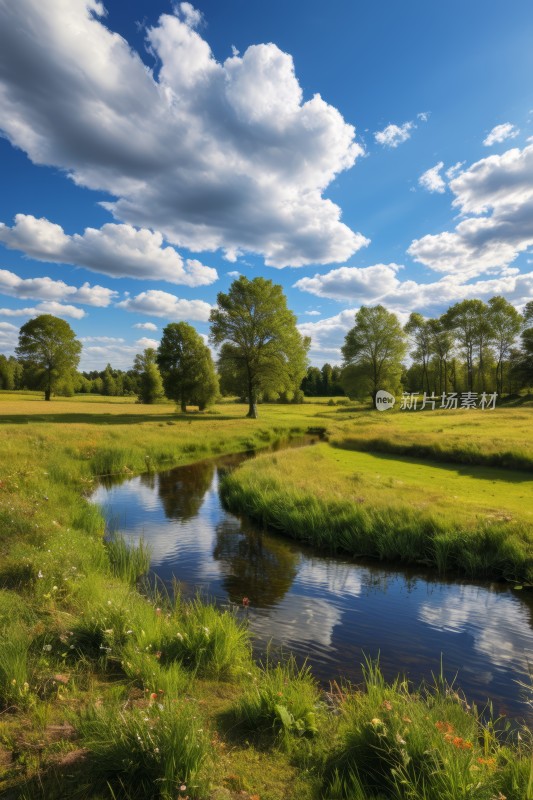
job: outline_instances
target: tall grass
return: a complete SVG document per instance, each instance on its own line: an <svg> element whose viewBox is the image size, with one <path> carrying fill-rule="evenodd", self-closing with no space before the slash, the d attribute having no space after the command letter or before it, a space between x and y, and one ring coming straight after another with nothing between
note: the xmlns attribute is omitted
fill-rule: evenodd
<svg viewBox="0 0 533 800"><path fill-rule="evenodd" d="M82 744L90 753L90 767L93 789L111 789L113 797L131 800L150 798L165 800L203 796L207 787L206 774L201 774L209 755L209 739L201 721L188 704L154 700L139 708L126 708L117 704L109 707L90 707L77 719L77 728Z"/></svg>
<svg viewBox="0 0 533 800"><path fill-rule="evenodd" d="M461 573L473 577L489 577L533 584L533 554L524 537L521 524L512 522L480 522L474 527L462 526L408 506L369 506L342 499L327 499L285 484L283 480L247 467L242 467L223 477L220 491L223 502L229 510L247 515L261 524L332 553L346 553L355 557L367 557L435 567L442 573Z"/></svg>
<svg viewBox="0 0 533 800"><path fill-rule="evenodd" d="M131 585L136 585L139 579L148 572L150 566L151 556L150 548L145 543L142 539L135 545L127 541L122 535L114 534L106 543L110 564L113 574L125 581Z"/></svg>
<svg viewBox="0 0 533 800"><path fill-rule="evenodd" d="M349 693L343 706L338 743L330 758L326 771L324 796L335 800L380 797L419 800L492 800L503 797L509 800L523 800L527 797L529 773L528 749L520 745L512 750L498 741L492 721L483 723L475 711L466 710L464 702L450 687L442 684L412 693L406 683L399 680L387 685L376 664L367 664L365 672L365 692Z"/></svg>

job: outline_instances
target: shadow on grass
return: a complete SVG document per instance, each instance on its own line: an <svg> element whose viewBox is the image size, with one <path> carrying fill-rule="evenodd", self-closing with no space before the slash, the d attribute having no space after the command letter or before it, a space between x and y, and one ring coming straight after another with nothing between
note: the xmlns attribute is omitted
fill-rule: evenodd
<svg viewBox="0 0 533 800"><path fill-rule="evenodd" d="M429 458L419 458L401 455L401 458L394 454L368 450L368 454L380 459L399 464L399 475L401 471L401 464L406 463L427 466L468 477L496 482L511 483L533 482L533 475L516 469L504 469L500 465L490 466L470 464L448 463Z"/></svg>
<svg viewBox="0 0 533 800"><path fill-rule="evenodd" d="M342 450L365 452L375 457L397 462L401 464L403 462L431 466L456 472L462 475L494 481L498 480L514 483L533 481L533 458L509 452L483 454L466 450L439 450L430 445L418 443L397 443L383 438L348 438L331 442L332 446Z"/></svg>
<svg viewBox="0 0 533 800"><path fill-rule="evenodd" d="M37 415L31 414L20 414L0 415L0 423L10 424L53 423L63 424L68 423L81 423L93 425L125 425L149 422L171 425L198 422L238 420L242 418L231 415L194 413L180 414L117 414L108 412L106 413L72 413Z"/></svg>

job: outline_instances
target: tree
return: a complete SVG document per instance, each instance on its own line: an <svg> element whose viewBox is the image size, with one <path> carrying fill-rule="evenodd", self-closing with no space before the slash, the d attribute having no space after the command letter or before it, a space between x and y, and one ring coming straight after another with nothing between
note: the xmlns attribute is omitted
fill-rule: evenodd
<svg viewBox="0 0 533 800"><path fill-rule="evenodd" d="M297 391L307 369L307 351L311 341L303 338L297 329L295 315L287 308L286 299L281 287L262 277L255 278L251 281L242 276L233 282L227 294L219 293L217 297L217 308L213 309L210 316L211 328L211 340L216 347L222 345L218 364L225 386L238 387L237 393L246 396L249 406L248 417L257 419L257 401L262 393L287 393Z"/></svg>
<svg viewBox="0 0 533 800"><path fill-rule="evenodd" d="M407 349L405 334L395 314L388 311L381 305L371 307L362 306L355 316L355 325L346 335L342 351L346 363L342 375L342 382L349 396L364 395L370 394L375 405L377 390L384 389L394 392L399 388L402 369L402 361Z"/></svg>
<svg viewBox="0 0 533 800"><path fill-rule="evenodd" d="M74 374L79 362L82 346L76 338L73 330L67 322L52 315L45 314L30 320L21 327L19 335L19 344L16 350L18 356L35 376L40 387L44 389L45 395L45 400L49 401L57 385L70 379Z"/></svg>
<svg viewBox="0 0 533 800"><path fill-rule="evenodd" d="M485 390L484 357L485 349L492 339L492 331L488 314L488 309L485 303L478 299L467 299L457 303L447 310L442 319L447 329L454 333L465 357L466 362L467 384L468 391L474 391L474 357L477 350L480 381L482 390Z"/></svg>
<svg viewBox="0 0 533 800"><path fill-rule="evenodd" d="M186 405L198 405L201 411L215 401L218 395L218 380L209 349L195 329L186 322L168 324L164 329L156 359L161 373L166 396L179 404L182 412L186 412Z"/></svg>
<svg viewBox="0 0 533 800"><path fill-rule="evenodd" d="M504 364L522 328L523 319L513 306L500 295L489 299L489 317L496 349L497 362L496 367L496 391L501 395L503 391Z"/></svg>
<svg viewBox="0 0 533 800"><path fill-rule="evenodd" d="M432 329L429 321L425 319L420 313L412 312L404 329L411 338L415 349L410 353L414 360L420 362L422 366L422 378L425 390L429 393L430 389L429 373L428 369L430 358L433 352L433 344Z"/></svg>
<svg viewBox="0 0 533 800"><path fill-rule="evenodd" d="M161 376L156 360L156 351L152 348L146 348L144 352L135 356L133 369L137 376L138 380L138 399L140 403L147 404L152 404L156 402L164 396L163 382Z"/></svg>

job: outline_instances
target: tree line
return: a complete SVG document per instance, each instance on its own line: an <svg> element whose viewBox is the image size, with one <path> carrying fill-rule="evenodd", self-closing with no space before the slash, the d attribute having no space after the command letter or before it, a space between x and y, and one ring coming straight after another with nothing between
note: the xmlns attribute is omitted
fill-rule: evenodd
<svg viewBox="0 0 533 800"><path fill-rule="evenodd" d="M345 394L354 398L374 397L379 389L440 395L453 391L510 393L533 384L533 301L527 304L521 315L504 297L493 297L486 303L477 299L459 301L438 318L429 319L413 312L403 327L396 315L380 305L360 308L342 346L343 366L312 367L308 362L309 338L301 336L281 286L263 278L248 279L242 276L234 281L227 293L219 293L210 317L210 343L219 349L216 368L207 343L187 322L171 323L164 328L159 347L136 355L132 370L114 370L109 363L102 372L77 372L82 347L68 323L51 315L40 315L21 326L16 358L0 355L0 389L40 388L48 401L53 393L66 395L84 391L108 395L136 395L141 403L152 403L164 397L174 400L184 412L189 405L205 409L222 395L236 395L248 404L248 416L257 417L257 404L263 401L301 402L305 396L331 396ZM412 362L404 363L408 354Z"/></svg>

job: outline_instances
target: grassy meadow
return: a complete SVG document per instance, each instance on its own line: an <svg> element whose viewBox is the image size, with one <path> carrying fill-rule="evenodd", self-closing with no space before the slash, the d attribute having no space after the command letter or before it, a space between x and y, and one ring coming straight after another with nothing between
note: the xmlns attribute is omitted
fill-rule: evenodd
<svg viewBox="0 0 533 800"><path fill-rule="evenodd" d="M386 421L362 409L320 401L293 406L260 406L259 420L245 420L246 407L227 402L204 414L177 415L173 405L140 406L125 398L77 397L46 402L33 393L0 393L0 797L26 800L64 798L143 800L150 798L204 800L321 800L399 798L418 800L502 800L533 800L531 736L524 727L519 738L472 710L455 690L437 679L435 686L416 688L402 681L386 685L376 665L368 663L364 691L337 685L324 693L308 671L291 662L254 664L243 610L220 611L206 604L143 592L141 579L150 561L146 548L128 549L119 537L105 545L103 518L88 498L100 475L137 473L188 463L208 456L264 447L312 429L326 429L333 444L376 437L449 442L453 426L465 421L457 443L482 450L491 443L486 417L501 439L494 452L526 452L533 408L503 409L494 412L435 415L432 430L431 415L392 416ZM408 541L409 524L439 516L446 527L459 521L474 539L482 517L489 531L500 531L499 547L507 560L531 553L528 471L451 468L322 444L307 449L260 456L258 474L268 481L285 477L276 499L285 504L284 492L317 493L316 503L344 503L353 496L359 508L369 506L368 527L396 513ZM245 465L232 475L247 475ZM415 546L426 546L422 533Z"/></svg>

